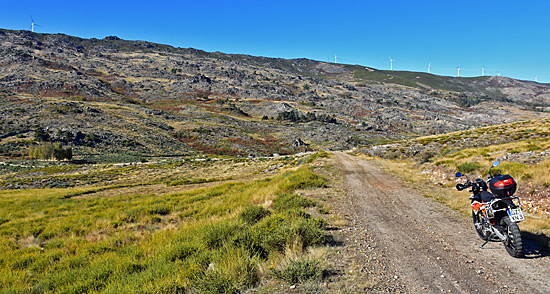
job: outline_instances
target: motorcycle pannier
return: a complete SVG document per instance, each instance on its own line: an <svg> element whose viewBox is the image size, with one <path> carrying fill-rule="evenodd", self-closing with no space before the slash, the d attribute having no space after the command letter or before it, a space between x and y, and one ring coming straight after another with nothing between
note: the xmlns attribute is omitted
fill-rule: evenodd
<svg viewBox="0 0 550 294"><path fill-rule="evenodd" d="M517 185L514 179L509 175L499 175L494 177L490 181L490 189L493 194L499 198L504 198L512 195L516 192Z"/></svg>

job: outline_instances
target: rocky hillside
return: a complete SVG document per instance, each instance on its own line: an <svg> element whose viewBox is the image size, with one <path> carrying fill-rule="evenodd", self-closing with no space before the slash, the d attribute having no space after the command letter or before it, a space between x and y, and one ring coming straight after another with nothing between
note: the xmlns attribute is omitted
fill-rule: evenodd
<svg viewBox="0 0 550 294"><path fill-rule="evenodd" d="M303 59L290 60L207 52L139 41L128 41L112 36L101 39L83 39L60 34L40 34L23 31L0 30L0 155L6 157L20 157L28 154L27 148L36 141L36 131L42 127L48 135L48 140L72 147L75 155L84 157L112 154L134 156L208 154L237 156L283 154L318 148L342 149L390 140L396 140L534 118L549 117L550 86L501 77L453 78L420 73L382 71L355 65L336 64Z"/></svg>

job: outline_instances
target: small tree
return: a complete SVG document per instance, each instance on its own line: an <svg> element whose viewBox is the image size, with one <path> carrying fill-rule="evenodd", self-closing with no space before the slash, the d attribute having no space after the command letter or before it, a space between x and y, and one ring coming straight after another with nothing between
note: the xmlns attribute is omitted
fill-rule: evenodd
<svg viewBox="0 0 550 294"><path fill-rule="evenodd" d="M70 160L72 159L72 147L64 148L59 145L57 143L53 151L53 156L54 156L56 160L61 161L65 159Z"/></svg>
<svg viewBox="0 0 550 294"><path fill-rule="evenodd" d="M48 132L46 131L40 126L35 131L35 132L34 136L36 141L42 142L46 142L50 140L50 137Z"/></svg>
<svg viewBox="0 0 550 294"><path fill-rule="evenodd" d="M72 149L73 148L70 147L66 148L64 154L64 158L70 161L71 159L72 161L73 153Z"/></svg>
<svg viewBox="0 0 550 294"><path fill-rule="evenodd" d="M59 147L60 148L55 148L53 154L55 159L59 161L63 160L65 156L65 152L63 148Z"/></svg>
<svg viewBox="0 0 550 294"><path fill-rule="evenodd" d="M49 143L43 143L37 146L30 146L29 149L29 157L32 159L39 159L46 160L51 159L54 155L54 151L55 147L53 144Z"/></svg>
<svg viewBox="0 0 550 294"><path fill-rule="evenodd" d="M59 140L66 142L70 142L73 140L74 136L72 132L68 131L64 131L58 130L57 134L56 135Z"/></svg>

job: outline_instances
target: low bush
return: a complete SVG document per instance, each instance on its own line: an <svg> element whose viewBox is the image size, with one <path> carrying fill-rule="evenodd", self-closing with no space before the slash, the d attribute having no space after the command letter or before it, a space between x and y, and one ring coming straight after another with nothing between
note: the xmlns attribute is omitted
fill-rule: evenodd
<svg viewBox="0 0 550 294"><path fill-rule="evenodd" d="M331 155L327 152L323 150L321 150L311 155L306 159L306 163L310 163L314 162L317 158L326 158L330 156Z"/></svg>
<svg viewBox="0 0 550 294"><path fill-rule="evenodd" d="M288 212L275 214L259 222L253 229L263 233L261 242L261 246L267 251L283 252L286 247L292 245L296 242L299 242L302 248L310 246L322 244L325 240L324 227L325 223L317 219L311 219L310 215L303 212L297 213Z"/></svg>
<svg viewBox="0 0 550 294"><path fill-rule="evenodd" d="M527 181L532 179L533 177L533 175L531 174L527 174L529 173L522 175L521 178L522 181Z"/></svg>
<svg viewBox="0 0 550 294"><path fill-rule="evenodd" d="M297 170L292 172L288 172L283 174L281 183L278 185L278 189L282 191L293 191L298 189L315 188L323 188L328 186L328 180L325 178L313 172L310 168L306 167L302 167Z"/></svg>
<svg viewBox="0 0 550 294"><path fill-rule="evenodd" d="M292 193L293 194L285 193L281 193L274 199L273 204L273 209L276 211L281 211L298 208L304 208L314 206L315 202L312 200L304 197L298 194Z"/></svg>
<svg viewBox="0 0 550 294"><path fill-rule="evenodd" d="M266 209L260 206L252 206L244 209L239 215L239 219L243 221L247 224L249 225L253 225L255 224L262 219L270 214L270 212Z"/></svg>
<svg viewBox="0 0 550 294"><path fill-rule="evenodd" d="M457 166L457 170L462 173L465 174L474 172L480 168L481 166L479 163L475 162L467 162L469 163L464 163Z"/></svg>
<svg viewBox="0 0 550 294"><path fill-rule="evenodd" d="M205 227L201 233L200 239L208 249L216 249L220 248L242 229L239 223L235 222L221 222Z"/></svg>
<svg viewBox="0 0 550 294"><path fill-rule="evenodd" d="M284 280L291 284L309 282L307 281L318 280L322 278L325 270L321 262L317 260L308 258L297 258L299 259L290 260L286 266L286 267L280 270L273 270L273 272L276 277Z"/></svg>

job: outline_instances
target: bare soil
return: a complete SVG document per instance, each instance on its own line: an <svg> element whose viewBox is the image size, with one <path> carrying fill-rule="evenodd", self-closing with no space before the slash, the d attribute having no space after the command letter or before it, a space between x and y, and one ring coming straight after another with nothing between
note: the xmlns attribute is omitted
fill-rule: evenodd
<svg viewBox="0 0 550 294"><path fill-rule="evenodd" d="M477 235L469 218L443 205L423 196L397 177L380 171L380 167L373 161L362 160L340 152L334 152L337 167L342 177L342 187L345 191L345 198L331 204L334 213L342 215L347 223L343 229L336 229L334 235L341 244L329 258L328 263L342 262L341 268L336 268L338 272L346 271L345 278L341 275L333 285L342 284L341 292L328 285L335 292L427 293L550 293L550 255L538 248L535 243L525 239L525 258L518 259L509 256L501 243L492 242L479 249L482 242Z"/></svg>

